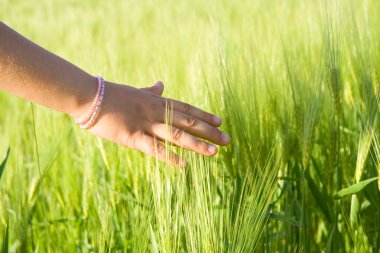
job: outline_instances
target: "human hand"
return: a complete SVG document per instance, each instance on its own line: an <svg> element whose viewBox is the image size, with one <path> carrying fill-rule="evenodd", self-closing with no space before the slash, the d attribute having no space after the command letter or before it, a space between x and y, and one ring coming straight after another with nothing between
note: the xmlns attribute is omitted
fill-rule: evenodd
<svg viewBox="0 0 380 253"><path fill-rule="evenodd" d="M206 142L206 140L219 145L227 145L230 141L230 137L218 129L222 122L218 117L185 103L175 100L161 97L164 87L162 82L158 82L151 87L147 88L139 89L129 86L106 82L105 94L102 106L97 120L93 126L89 129L90 132L102 138L127 147L139 150L164 162L168 162L171 166L182 167L186 166L186 161L171 151L167 151L164 142L166 140L172 144L179 146L203 155L210 156L215 155L218 150L216 146ZM170 126L164 123L169 111L169 113L172 117ZM167 161L167 154L169 158Z"/></svg>
<svg viewBox="0 0 380 253"><path fill-rule="evenodd" d="M167 140L171 143L204 155L210 156L217 153L217 147L206 142L207 141L221 145L227 145L230 141L229 137L221 132L218 128L222 123L220 119L206 112L182 102L161 97L164 88L161 82L149 88L139 89L129 86L106 82L104 98L99 113L92 116L97 117L95 122L89 121L85 124L91 125L90 132L100 137L124 146L136 149L153 156L162 161L166 161L175 166L185 166L185 161L172 152L168 152L162 142ZM90 112L95 98L98 103L101 96L93 98L93 94L98 91L94 81L94 77L78 67L33 43L4 24L0 21L0 68L2 72L0 76L0 90L4 90L28 100L68 114L78 119ZM166 124L167 106L171 117L170 126ZM170 159L165 159L168 153Z"/></svg>

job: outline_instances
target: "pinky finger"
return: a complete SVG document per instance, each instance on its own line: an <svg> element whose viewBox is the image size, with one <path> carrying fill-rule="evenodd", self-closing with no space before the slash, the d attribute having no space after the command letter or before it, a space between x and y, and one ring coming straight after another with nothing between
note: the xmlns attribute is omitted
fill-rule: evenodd
<svg viewBox="0 0 380 253"><path fill-rule="evenodd" d="M135 145L135 148L150 156L154 157L160 161L163 162L167 163L172 166L177 167L185 167L186 165L186 161L178 156L178 155L171 151L166 148L165 145L155 138L149 135L143 135Z"/></svg>

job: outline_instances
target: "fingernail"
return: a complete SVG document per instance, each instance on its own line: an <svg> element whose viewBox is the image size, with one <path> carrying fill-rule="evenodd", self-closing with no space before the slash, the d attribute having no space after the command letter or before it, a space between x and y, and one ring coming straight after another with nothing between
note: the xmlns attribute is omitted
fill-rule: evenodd
<svg viewBox="0 0 380 253"><path fill-rule="evenodd" d="M225 143L229 143L230 142L230 138L227 134L223 133L221 136L222 141Z"/></svg>
<svg viewBox="0 0 380 253"><path fill-rule="evenodd" d="M222 121L221 118L217 117L218 116L213 116L213 122L216 124L221 124Z"/></svg>
<svg viewBox="0 0 380 253"><path fill-rule="evenodd" d="M159 87L163 85L164 84L160 81L156 82L154 85L155 87Z"/></svg>
<svg viewBox="0 0 380 253"><path fill-rule="evenodd" d="M214 145L209 145L208 150L210 154L215 154L217 151L218 150L217 147L213 146Z"/></svg>

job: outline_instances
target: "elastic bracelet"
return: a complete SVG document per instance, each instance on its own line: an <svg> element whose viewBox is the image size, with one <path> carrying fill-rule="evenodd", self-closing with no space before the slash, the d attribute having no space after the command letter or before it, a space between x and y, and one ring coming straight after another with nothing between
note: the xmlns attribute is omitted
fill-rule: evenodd
<svg viewBox="0 0 380 253"><path fill-rule="evenodd" d="M83 116L79 117L76 121L77 125L78 123L82 129L86 129L90 128L95 121L99 113L101 105L104 95L105 85L104 80L102 77L98 76L97 77L98 88L97 93L89 110L88 113Z"/></svg>
<svg viewBox="0 0 380 253"><path fill-rule="evenodd" d="M98 78L100 77L96 77L97 83L97 92L95 97L90 107L89 111L85 115L78 117L75 121L75 123L80 125L85 123L88 122L92 115L96 107L97 103L98 102L101 90L101 80Z"/></svg>

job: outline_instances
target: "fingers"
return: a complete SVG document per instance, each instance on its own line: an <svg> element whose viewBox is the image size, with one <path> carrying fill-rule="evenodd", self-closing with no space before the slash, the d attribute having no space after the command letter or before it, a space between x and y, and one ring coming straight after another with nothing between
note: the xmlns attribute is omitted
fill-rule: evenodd
<svg viewBox="0 0 380 253"><path fill-rule="evenodd" d="M156 82L153 86L145 88L140 89L143 90L159 95L160 96L161 96L163 92L164 88L164 86L162 82L161 81L157 81L159 82Z"/></svg>
<svg viewBox="0 0 380 253"><path fill-rule="evenodd" d="M181 158L173 152L169 151L163 144L156 139L151 136L147 135L143 135L139 137L135 143L135 148L139 150L148 155L152 156L156 158L160 161L168 163L172 166L179 167L184 167L186 166L186 162L185 160Z"/></svg>
<svg viewBox="0 0 380 253"><path fill-rule="evenodd" d="M226 145L230 142L230 138L224 133L216 127L212 126L205 122L193 116L176 111L173 111L172 117L173 117L172 121L172 125L178 128L183 129L187 132L200 138L208 140L216 144L221 145Z"/></svg>
<svg viewBox="0 0 380 253"><path fill-rule="evenodd" d="M153 135L161 139L166 140L174 144L185 148L203 155L210 156L216 154L218 150L217 147L202 140L190 134L179 128L161 123L154 125L151 129L152 135Z"/></svg>
<svg viewBox="0 0 380 253"><path fill-rule="evenodd" d="M169 108L173 108L173 110L178 111L183 113L197 118L213 126L218 127L221 125L222 121L220 118L214 115L204 111L189 104L179 101L172 99L166 99L165 102L167 107Z"/></svg>
<svg viewBox="0 0 380 253"><path fill-rule="evenodd" d="M172 108L175 110L191 116L195 117L212 126L218 127L221 125L222 121L220 118L210 113L204 111L191 105L177 100L171 99L165 99L163 102L163 106L168 108ZM163 82L159 81L153 85L153 86L145 88L140 89L146 91L159 95L160 96L161 96L163 92L164 88Z"/></svg>

